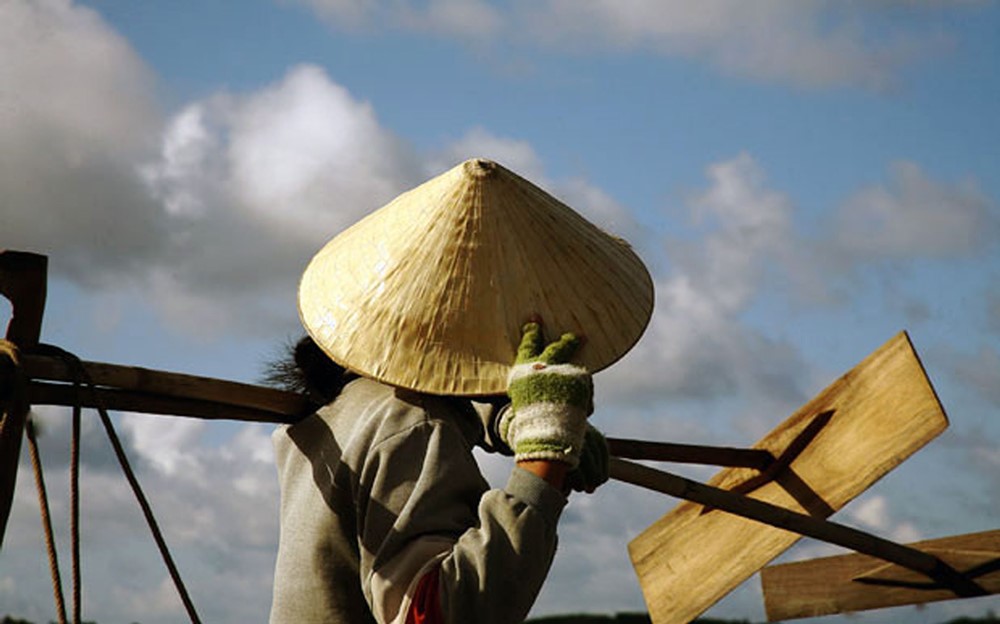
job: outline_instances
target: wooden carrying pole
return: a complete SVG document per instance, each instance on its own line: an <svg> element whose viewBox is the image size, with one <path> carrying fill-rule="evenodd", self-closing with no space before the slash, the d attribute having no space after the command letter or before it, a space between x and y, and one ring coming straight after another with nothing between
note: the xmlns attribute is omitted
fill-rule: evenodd
<svg viewBox="0 0 1000 624"><path fill-rule="evenodd" d="M835 544L891 562L926 575L961 595L982 595L983 591L935 557L853 529L640 465L620 458L749 467L764 471L775 463L773 453L762 449L737 449L609 438L609 446L615 457L610 465L612 478ZM299 394L247 384L190 375L102 363L83 362L83 366L97 390L97 399L109 408L212 419L228 419L259 422L292 423L308 413L312 406ZM28 397L35 404L73 405L80 396L70 384L73 374L68 363L56 356L29 355L22 358L24 371L29 378ZM93 406L92 393L81 393L86 406Z"/></svg>
<svg viewBox="0 0 1000 624"><path fill-rule="evenodd" d="M255 385L137 367L94 362L81 362L86 374L96 388L97 400L88 392L79 397L70 383L75 379L70 366L63 358L52 355L27 355L22 358L25 374L29 378L28 397L31 404L72 406L82 399L84 407L95 407L98 401L109 409L209 419L224 419L256 422L293 423L316 408L299 394ZM776 462L773 454L763 449L747 449L608 438L609 448L613 456L630 459L745 467L765 471Z"/></svg>
<svg viewBox="0 0 1000 624"><path fill-rule="evenodd" d="M81 362L88 379L95 387L95 393L85 392L79 398L72 385L75 375L69 363L59 356L45 355L27 355L22 358L25 374L30 379L27 392L30 403L72 406L82 399L84 407L96 407L98 402L108 409L211 419L224 419L259 422L292 423L309 413L314 407L300 394L249 384L137 367L91 362Z"/></svg>

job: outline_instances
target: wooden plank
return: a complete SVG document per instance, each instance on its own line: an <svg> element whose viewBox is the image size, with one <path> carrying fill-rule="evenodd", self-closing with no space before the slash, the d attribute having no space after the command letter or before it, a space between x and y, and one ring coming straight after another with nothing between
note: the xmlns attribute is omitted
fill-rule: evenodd
<svg viewBox="0 0 1000 624"><path fill-rule="evenodd" d="M928 579L905 569L866 555L850 554L766 567L760 572L766 610L769 621L775 621L954 599L954 593L934 586ZM961 572L967 572L977 584L991 594L1000 593L1000 529L918 542L909 546L940 558Z"/></svg>
<svg viewBox="0 0 1000 624"><path fill-rule="evenodd" d="M759 472L744 467L722 470L708 483L715 487L738 491L771 504L818 517L828 517L947 428L947 418L905 332L894 337L812 399L754 446L780 457L795 451L785 470L766 483L754 482ZM798 540L797 534L684 501L629 543L630 556L654 624L688 623ZM802 439L812 439L800 449ZM748 492L747 482L757 486Z"/></svg>
<svg viewBox="0 0 1000 624"><path fill-rule="evenodd" d="M645 466L613 457L609 461L610 477L766 524L841 546L897 564L889 567L896 571L900 566L911 575L947 588L962 597L984 596L990 594L934 554L901 545L857 529L798 512L728 490L717 488ZM895 582L882 578L883 572L880 568L859 581L873 583Z"/></svg>

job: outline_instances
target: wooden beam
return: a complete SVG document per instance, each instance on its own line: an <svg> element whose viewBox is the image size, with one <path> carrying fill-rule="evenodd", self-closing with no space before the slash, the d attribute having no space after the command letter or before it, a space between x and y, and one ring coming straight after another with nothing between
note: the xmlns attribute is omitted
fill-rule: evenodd
<svg viewBox="0 0 1000 624"><path fill-rule="evenodd" d="M27 387L28 401L34 405L55 405L71 407L79 403L81 407L169 416L190 417L208 420L233 420L249 422L292 424L305 414L293 415L248 406L229 403L152 394L107 388L83 389L79 394L72 385L30 381Z"/></svg>
<svg viewBox="0 0 1000 624"><path fill-rule="evenodd" d="M754 446L779 458L791 448L798 451L784 469L765 482L751 483L755 489L742 493L767 503L820 518L831 515L947 428L947 419L906 333L898 334L817 395ZM707 512L703 505L684 501L629 543L630 555L653 621L657 624L683 623L691 621L799 539L797 534L716 510ZM715 476L708 484L726 490L745 490L759 473L749 468L727 468ZM796 450L796 441L811 437L811 442ZM825 423L817 421L826 413Z"/></svg>
<svg viewBox="0 0 1000 624"><path fill-rule="evenodd" d="M113 409L217 419L224 418L270 422L294 422L315 408L300 394L249 384L137 367L93 362L82 362L86 376L94 385L103 388L99 395L105 399L107 409ZM72 382L76 375L64 358L53 356L30 355L23 358L23 367L29 379ZM31 404L74 405L75 399L72 384L47 384L34 381L29 387ZM90 393L83 392L84 407L96 407Z"/></svg>
<svg viewBox="0 0 1000 624"><path fill-rule="evenodd" d="M953 593L907 570L864 554L849 554L765 567L760 573L768 619L772 621L819 616L896 606L920 604L956 598ZM938 557L969 577L989 594L1000 593L1000 530L915 542L910 547Z"/></svg>

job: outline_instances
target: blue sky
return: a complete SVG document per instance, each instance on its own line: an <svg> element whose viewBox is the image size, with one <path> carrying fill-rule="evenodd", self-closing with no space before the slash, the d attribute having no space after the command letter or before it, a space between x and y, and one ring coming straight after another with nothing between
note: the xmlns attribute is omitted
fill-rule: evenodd
<svg viewBox="0 0 1000 624"><path fill-rule="evenodd" d="M650 267L657 285L657 306L649 331L632 354L597 378L597 426L616 436L744 446L754 442L815 393L901 329L908 329L953 422L950 430L837 515L838 520L899 540L919 539L997 528L1000 500L1000 123L997 119L1000 7L990 2L661 1L299 0L146 3L6 0L0 14L0 246L49 254L51 276L43 339L90 359L253 381L284 340L298 332L293 293L304 263L337 231L399 193L469 157L490 156L542 186L596 222L630 240ZM267 427L126 415L117 420L204 619L219 622L262 621L268 608L276 537L277 489ZM174 622L182 612L95 424L89 421L84 459L84 616L99 621ZM613 483L591 497L575 497L563 520L560 553L534 613L641 610L644 606L624 547L674 502ZM24 471L0 562L0 610L42 621L53 616L31 483ZM1000 610L995 597L855 615L862 622L935 622L957 614ZM68 419L60 410L39 408L52 482L64 483ZM758 584L754 578L712 610L712 615L763 619ZM483 457L485 473L500 483L509 465ZM829 551L806 540L788 555L801 558ZM52 485L56 518L66 510L64 488ZM706 479L709 469L686 469Z"/></svg>

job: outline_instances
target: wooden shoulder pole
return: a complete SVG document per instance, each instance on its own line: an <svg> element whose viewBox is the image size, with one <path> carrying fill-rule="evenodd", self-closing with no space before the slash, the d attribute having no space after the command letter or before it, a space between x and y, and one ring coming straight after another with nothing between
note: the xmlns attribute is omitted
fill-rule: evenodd
<svg viewBox="0 0 1000 624"><path fill-rule="evenodd" d="M0 254L0 293L12 303L12 314L6 333L6 339L20 349L28 349L38 344L47 290L47 256L30 253L3 250ZM0 377L0 392L0 397L9 397L0 422L0 548L2 546L13 498L20 452L21 441L29 406L23 395L23 387L18 390L15 371L9 357L0 354L6 362L7 375Z"/></svg>

